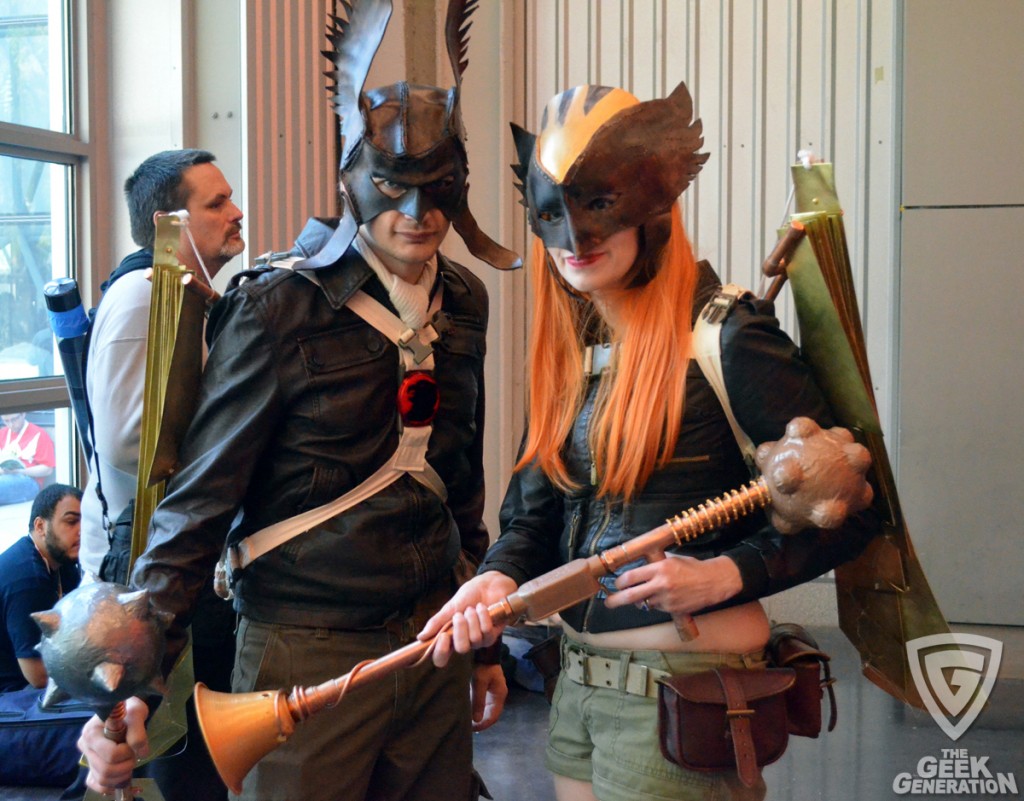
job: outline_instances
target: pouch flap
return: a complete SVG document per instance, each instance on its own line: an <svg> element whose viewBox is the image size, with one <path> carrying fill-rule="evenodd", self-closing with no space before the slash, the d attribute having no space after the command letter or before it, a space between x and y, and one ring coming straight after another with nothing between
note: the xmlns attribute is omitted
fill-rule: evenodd
<svg viewBox="0 0 1024 801"><path fill-rule="evenodd" d="M657 680L684 700L696 703L726 704L723 688L719 679L714 671L705 671L696 674L666 677ZM783 693L793 685L795 680L795 671L790 668L774 668L763 670L733 670L743 691L744 696L749 702ZM719 668L723 671L729 669Z"/></svg>
<svg viewBox="0 0 1024 801"><path fill-rule="evenodd" d="M826 662L830 660L830 656L820 649L815 639L802 627L797 624L788 623L774 625L771 630L768 648L772 658L772 663L778 666L784 666L803 659L816 662Z"/></svg>

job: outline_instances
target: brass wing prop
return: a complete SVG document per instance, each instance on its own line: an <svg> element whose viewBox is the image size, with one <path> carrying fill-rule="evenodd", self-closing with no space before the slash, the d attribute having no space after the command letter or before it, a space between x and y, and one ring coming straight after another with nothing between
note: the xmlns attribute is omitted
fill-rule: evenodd
<svg viewBox="0 0 1024 801"><path fill-rule="evenodd" d="M164 495L165 481L178 467L178 450L195 410L202 369L202 350L205 307L218 299L216 293L179 262L178 252L182 228L188 221L173 213L157 216L153 266L151 274L152 290L147 346L147 358L140 437L140 458L132 532L132 543L128 576L137 558L146 549L149 522L154 510ZM194 684L191 647L185 649L168 677L164 703L159 706L148 724L151 758L163 753L186 733L185 705Z"/></svg>
<svg viewBox="0 0 1024 801"><path fill-rule="evenodd" d="M802 164L792 166L797 214L792 215L789 239L797 244L790 257L775 259L784 263L795 301L802 348L841 425L851 428L871 453L877 490L875 508L883 518L883 535L875 538L860 557L835 570L840 628L861 655L863 675L894 697L920 709L925 707L912 679L905 643L920 636L949 632L947 622L936 602L914 550L901 507L878 416L848 254L842 214L835 191L832 164L824 163L805 168Z"/></svg>
<svg viewBox="0 0 1024 801"><path fill-rule="evenodd" d="M202 368L202 341L206 305L216 299L216 294L180 263L177 254L183 221L176 213L157 217L148 340L143 410L140 437L140 458L132 536L131 566L146 548L148 527L151 516L164 494L165 481L177 470L179 447L195 411Z"/></svg>

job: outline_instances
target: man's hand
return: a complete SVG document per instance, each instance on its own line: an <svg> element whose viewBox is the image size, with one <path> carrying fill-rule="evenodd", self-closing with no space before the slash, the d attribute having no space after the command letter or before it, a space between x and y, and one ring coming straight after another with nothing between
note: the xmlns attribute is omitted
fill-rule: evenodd
<svg viewBox="0 0 1024 801"><path fill-rule="evenodd" d="M128 786L138 760L148 756L149 746L144 724L149 714L149 708L141 699L133 697L125 700L126 743L115 743L103 734L103 721L96 715L86 723L77 744L79 749L88 761L89 771L86 782L89 788L101 794L110 794L117 788Z"/></svg>
<svg viewBox="0 0 1024 801"><path fill-rule="evenodd" d="M433 662L438 667L444 667L449 660L452 652L466 653L475 648L485 647L494 643L505 625L494 625L487 611L488 607L516 591L517 585L511 578L497 571L489 571L470 580L431 618L417 636L420 641L427 641L439 633L450 620L452 628L439 636L433 652Z"/></svg>
<svg viewBox="0 0 1024 801"><path fill-rule="evenodd" d="M508 693L505 677L500 665L481 665L475 666L471 683L472 727L474 732L479 732L488 728L496 722L502 713Z"/></svg>

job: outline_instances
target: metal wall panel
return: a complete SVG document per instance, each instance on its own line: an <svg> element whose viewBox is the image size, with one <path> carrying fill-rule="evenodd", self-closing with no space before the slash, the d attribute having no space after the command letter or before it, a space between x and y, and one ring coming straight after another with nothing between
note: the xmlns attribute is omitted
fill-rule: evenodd
<svg viewBox="0 0 1024 801"><path fill-rule="evenodd" d="M1024 356L1024 322L1016 308L1024 283L1021 265L1024 248L1024 159L1019 142L1024 131L1024 60L1019 43L1024 32L1024 3L989 0L965 5L931 0L907 0L903 6L904 76L902 146L902 179L899 437L904 508L941 607L951 620L962 623L1024 625L1019 574L1024 560L1024 496L1016 485L1024 463L1018 437L1024 422L1024 377L1019 366Z"/></svg>
<svg viewBox="0 0 1024 801"><path fill-rule="evenodd" d="M1024 626L1020 577L1024 556L1024 496L1018 487L1022 464L1019 433L1024 427L1024 406L1020 401L1023 384L1019 367L1024 357L1024 321L1017 308L1020 296L1019 255L1015 264L1007 254L1020 254L1024 228L1024 208L936 208L907 211L902 228L903 289L908 302L902 306L900 426L899 446L903 457L899 476L905 510L926 571L944 613L955 622ZM962 291L968 279L977 290Z"/></svg>
<svg viewBox="0 0 1024 801"><path fill-rule="evenodd" d="M582 82L622 86L644 100L663 96L686 80L704 125L705 149L712 157L684 198L684 219L699 258L709 258L724 279L755 288L760 284L759 265L776 238L776 229L784 217L790 184L789 169L799 149L811 149L836 165L837 187L846 212L847 228L883 425L891 428L894 309L894 115L894 0L591 0L533 0L527 2L522 93L526 100L526 128L536 130L542 105L554 94ZM795 328L787 299L778 308L786 328Z"/></svg>
<svg viewBox="0 0 1024 801"><path fill-rule="evenodd" d="M1020 101L1024 87L1024 55L1020 46L1024 36L1024 4L1018 0L976 0L967 4L956 0L910 0L904 3L907 35L904 40L906 53L904 127L907 146L903 168L903 203L908 206L1021 206L1024 202L1024 106Z"/></svg>

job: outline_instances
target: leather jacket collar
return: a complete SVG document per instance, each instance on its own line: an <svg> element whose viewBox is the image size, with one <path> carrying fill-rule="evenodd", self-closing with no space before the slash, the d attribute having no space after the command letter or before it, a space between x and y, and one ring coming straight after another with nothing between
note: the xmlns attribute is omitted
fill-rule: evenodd
<svg viewBox="0 0 1024 801"><path fill-rule="evenodd" d="M373 271L358 254L355 250L350 248L331 266L338 266L343 269L316 269L315 281L322 289L329 303L334 310L342 308L351 296L375 275ZM298 237L292 250L286 256L306 258L321 251L333 235L341 218L324 218L314 217L309 219ZM448 284L459 283L466 291L471 289L464 277L454 270L445 257L438 252L438 279Z"/></svg>

